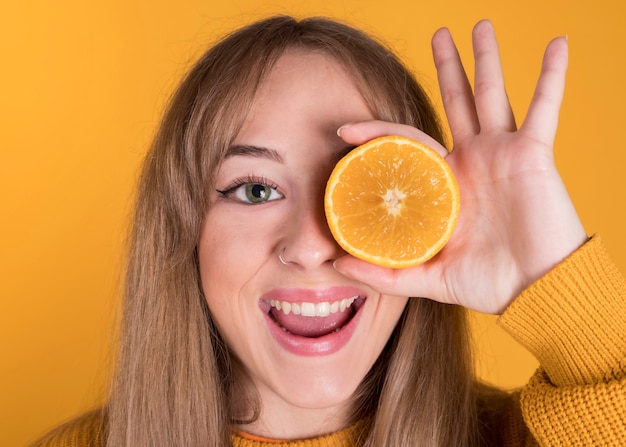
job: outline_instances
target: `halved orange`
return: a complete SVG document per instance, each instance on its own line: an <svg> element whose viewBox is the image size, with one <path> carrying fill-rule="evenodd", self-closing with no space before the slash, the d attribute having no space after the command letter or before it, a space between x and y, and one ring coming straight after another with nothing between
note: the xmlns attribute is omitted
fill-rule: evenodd
<svg viewBox="0 0 626 447"><path fill-rule="evenodd" d="M354 149L337 163L328 181L325 194L325 209L327 221L334 238L345 251L356 257L371 263L387 267L402 268L421 264L439 252L451 237L457 223L460 206L460 196L458 184L447 162L435 150L413 139L397 136L384 136L370 141Z"/></svg>

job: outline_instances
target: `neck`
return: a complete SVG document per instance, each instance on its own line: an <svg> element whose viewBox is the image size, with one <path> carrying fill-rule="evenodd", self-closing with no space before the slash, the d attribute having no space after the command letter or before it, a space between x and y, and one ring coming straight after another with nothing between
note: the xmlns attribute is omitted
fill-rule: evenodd
<svg viewBox="0 0 626 447"><path fill-rule="evenodd" d="M288 440L313 438L340 431L350 424L349 416L350 398L343 402L326 405L310 405L291 402L266 389L256 389L261 409L257 418L249 423L235 425L234 428L243 432L266 438Z"/></svg>
<svg viewBox="0 0 626 447"><path fill-rule="evenodd" d="M241 431L265 438L287 440L304 439L313 438L342 430L349 424L345 412L334 409L320 409L282 408L273 405L270 410L262 409L258 419L248 424L239 424L234 427Z"/></svg>

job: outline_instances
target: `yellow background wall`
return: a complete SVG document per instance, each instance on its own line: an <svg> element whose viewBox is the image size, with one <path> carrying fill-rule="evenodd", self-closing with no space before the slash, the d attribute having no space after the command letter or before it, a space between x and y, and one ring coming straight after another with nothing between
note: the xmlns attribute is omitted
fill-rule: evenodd
<svg viewBox="0 0 626 447"><path fill-rule="evenodd" d="M622 1L532 0L517 3L500 0L281 0L142 0L90 2L74 0L4 2L0 21L0 445L24 445L50 427L100 403L104 395L123 257L123 239L138 166L155 128L164 101L187 67L216 36L266 14L326 15L346 20L385 38L421 76L436 95L435 74L431 60L429 38L443 24L451 28L468 62L470 28L480 18L491 17L499 34L510 97L518 113L523 113L529 101L545 43L554 35L569 34L571 63L556 153L559 166L588 231L601 232L621 270L626 272L626 188L625 173L626 37ZM480 371L484 378L505 387L521 386L537 365L533 359L493 325L494 317L476 317L476 339L481 354Z"/></svg>

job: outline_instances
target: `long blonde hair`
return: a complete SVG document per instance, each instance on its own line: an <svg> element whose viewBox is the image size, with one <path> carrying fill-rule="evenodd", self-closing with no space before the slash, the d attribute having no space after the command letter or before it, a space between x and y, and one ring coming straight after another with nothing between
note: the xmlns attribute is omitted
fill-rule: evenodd
<svg viewBox="0 0 626 447"><path fill-rule="evenodd" d="M118 364L107 409L107 446L230 446L230 427L242 403L252 409L259 407L253 396L238 395L233 378L238 366L213 325L200 285L196 248L202 220L207 210L207 191L225 152L237 134L245 118L260 81L286 49L295 47L327 54L346 67L376 118L416 126L443 143L443 134L430 100L411 74L387 48L358 30L326 19L312 18L299 21L289 17L273 17L240 29L217 43L197 62L173 96L145 162L140 181L130 242ZM476 408L464 310L425 299L413 298L382 354L353 397L353 421L362 420L361 443L370 446L436 445L441 446L473 445L477 440Z"/></svg>

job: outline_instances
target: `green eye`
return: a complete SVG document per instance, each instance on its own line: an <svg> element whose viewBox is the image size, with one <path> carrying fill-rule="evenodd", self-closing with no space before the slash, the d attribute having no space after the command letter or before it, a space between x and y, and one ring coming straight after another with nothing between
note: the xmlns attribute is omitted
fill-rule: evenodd
<svg viewBox="0 0 626 447"><path fill-rule="evenodd" d="M235 184L223 190L217 190L223 197L247 204L262 204L266 202L282 199L284 196L277 191L277 186L271 185L262 181L242 181L238 180Z"/></svg>
<svg viewBox="0 0 626 447"><path fill-rule="evenodd" d="M267 201L271 197L272 193L272 189L268 185L260 184L244 184L245 192L245 199L251 203L259 203Z"/></svg>

